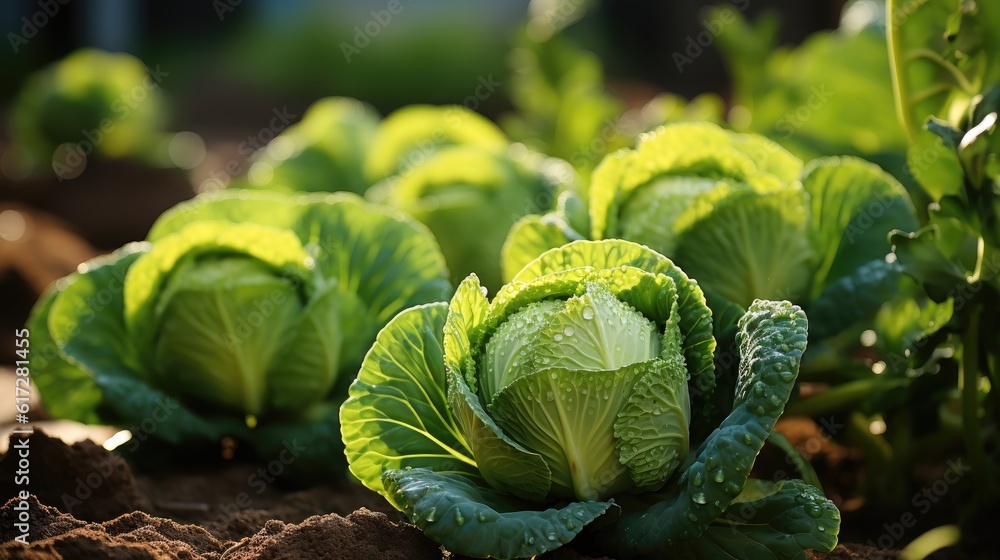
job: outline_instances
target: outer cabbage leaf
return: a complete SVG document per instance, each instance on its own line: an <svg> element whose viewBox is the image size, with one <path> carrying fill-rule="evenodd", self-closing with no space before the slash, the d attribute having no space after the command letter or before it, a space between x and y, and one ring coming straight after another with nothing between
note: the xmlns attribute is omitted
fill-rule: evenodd
<svg viewBox="0 0 1000 560"><path fill-rule="evenodd" d="M779 183L794 174L800 164L793 156L769 140L737 135L709 123L680 123L659 128L654 132L641 135L635 151L623 150L605 158L595 171L590 191L590 214L593 239L620 236L620 210L639 188L663 177L697 177L716 180L728 179L733 182L746 182L751 176L768 177Z"/></svg>
<svg viewBox="0 0 1000 560"><path fill-rule="evenodd" d="M699 538L681 541L667 547L661 552L672 558L684 559L781 560L799 560L807 549L829 552L836 546L840 520L839 511L818 489L798 480L788 480L776 484L776 490L761 497L742 495L732 503L726 515L709 526Z"/></svg>
<svg viewBox="0 0 1000 560"><path fill-rule="evenodd" d="M291 126L255 155L255 160L250 169L246 181L249 186L287 193L306 191L349 191L362 195L370 184L364 175L363 164L374 139L380 118L377 112L368 105L355 99L342 97L327 97L314 102L306 111L301 121Z"/></svg>
<svg viewBox="0 0 1000 560"><path fill-rule="evenodd" d="M807 321L803 311L789 303L757 300L740 320L740 329L737 336L741 359L733 411L688 459L673 495L640 513L630 514L620 519L615 537L624 552L654 554L669 543L679 540L698 538L729 506L743 490L756 456L781 413L793 387L802 353L806 347Z"/></svg>
<svg viewBox="0 0 1000 560"><path fill-rule="evenodd" d="M384 119L377 131L365 163L365 172L370 183L395 175L419 163L443 147L454 145L476 146L490 151L501 152L507 148L509 142L499 128L486 118L462 106L410 105L394 112Z"/></svg>
<svg viewBox="0 0 1000 560"><path fill-rule="evenodd" d="M584 527L615 506L612 501L603 502L591 501L570 503L562 507L536 511L532 505L478 485L458 475L437 473L427 468L387 471L383 476L384 484L404 506L404 510L411 522L418 526L427 536L442 544L451 552L468 556L507 559L530 557L556 548L571 541Z"/></svg>
<svg viewBox="0 0 1000 560"><path fill-rule="evenodd" d="M443 473L456 473L475 478L478 474L469 443L452 415L447 402L443 332L448 304L438 303L411 308L399 314L379 334L349 392L350 396L340 409L341 432L351 472L367 487L381 494L400 510L404 505L383 485L382 474L390 470L426 466Z"/></svg>
<svg viewBox="0 0 1000 560"><path fill-rule="evenodd" d="M549 495L552 481L550 469L541 455L526 448L507 435L486 412L476 395L470 391L464 377L456 372L448 372L448 392L449 406L468 441L479 469L479 474L494 488L530 501L542 501Z"/></svg>
<svg viewBox="0 0 1000 560"><path fill-rule="evenodd" d="M295 224L301 214L305 197L290 197L264 192L244 190L223 190L203 193L192 199L178 204L164 212L154 223L147 235L147 240L154 243L194 222L209 220L239 223L252 223L281 228L290 228Z"/></svg>
<svg viewBox="0 0 1000 560"><path fill-rule="evenodd" d="M808 287L813 256L805 234L807 215L801 190L795 187L784 187L775 189L744 185L722 184L695 199L674 224L677 235L674 259L691 277L700 278L703 288L745 308L755 299L798 298Z"/></svg>
<svg viewBox="0 0 1000 560"><path fill-rule="evenodd" d="M904 187L877 166L856 158L842 157L814 160L803 173L802 184L810 199L809 241L818 257L817 267L811 290L811 298L816 298L832 283L841 277L853 274L861 267L874 260L883 260L891 248L886 238L893 229L912 231L918 227L915 210Z"/></svg>
<svg viewBox="0 0 1000 560"><path fill-rule="evenodd" d="M826 286L825 290L807 306L809 316L813 318L813 327L810 335L818 340L837 334L864 318L874 313L884 304L899 294L903 268L897 263L888 263L883 259L872 261L855 269L852 273L841 277Z"/></svg>
<svg viewBox="0 0 1000 560"><path fill-rule="evenodd" d="M217 439L225 435L243 434L243 424L229 417L213 417L197 414L166 393L153 387L142 376L137 351L130 343L124 319L124 299L121 284L128 270L148 247L132 243L109 257L102 257L81 265L80 273L66 278L49 311L48 324L52 338L68 362L80 368L103 394L97 412L101 421L127 426L135 430L148 430L145 425L151 417L156 421L155 432L157 437L173 443L191 440ZM45 394L46 400L59 400L65 389ZM50 376L50 370L40 369L34 372L38 377Z"/></svg>
<svg viewBox="0 0 1000 560"><path fill-rule="evenodd" d="M303 199L306 206L295 228L304 244L317 246L316 266L323 276L336 278L342 291L354 294L367 305L372 326L356 322L351 329L366 330L365 345L378 330L400 311L418 304L447 299L451 292L444 260L432 234L421 224L401 212L368 203L348 192L334 195L314 195Z"/></svg>
<svg viewBox="0 0 1000 560"><path fill-rule="evenodd" d="M584 235L574 230L556 213L549 213L544 215L531 214L523 217L512 226L501 250L501 270L504 282L509 282L519 270L543 253L551 249L557 248L571 241L584 239Z"/></svg>
<svg viewBox="0 0 1000 560"><path fill-rule="evenodd" d="M423 225L400 212L366 202L351 193L301 195L296 197L286 197L265 192L231 190L218 193L206 193L166 211L152 227L148 239L155 242L193 222L212 220L253 224L292 229L305 247L312 249L317 267L326 278L335 277L342 291L359 297L368 309L368 317L355 315L357 320L347 332L351 334L345 342L345 354L360 358L375 333L392 317L403 309L430 301L442 301L450 295L446 266L433 235Z"/></svg>
<svg viewBox="0 0 1000 560"><path fill-rule="evenodd" d="M73 280L67 279L52 284L43 294L33 308L26 325L30 332L31 351L29 359L33 382L41 395L45 409L53 417L70 419L87 424L99 424L101 419L97 409L102 400L101 390L86 371L67 361L58 345L54 340L48 326L52 305L61 293L60 286L64 286Z"/></svg>
<svg viewBox="0 0 1000 560"><path fill-rule="evenodd" d="M560 179L544 161L485 150L474 146L458 146L441 149L403 175L391 179L395 184L390 188L384 202L407 213L428 226L438 239L445 257L452 267L452 279L457 282L474 271L488 288L495 290L501 285L500 258L502 247L512 225L524 215L550 210L555 196L555 185Z"/></svg>

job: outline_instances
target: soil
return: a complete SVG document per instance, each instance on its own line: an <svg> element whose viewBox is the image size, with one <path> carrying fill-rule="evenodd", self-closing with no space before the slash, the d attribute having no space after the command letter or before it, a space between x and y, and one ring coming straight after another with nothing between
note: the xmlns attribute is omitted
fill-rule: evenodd
<svg viewBox="0 0 1000 560"><path fill-rule="evenodd" d="M256 466L234 461L212 463L205 469L187 472L136 472L127 461L90 441L69 445L38 430L30 439L31 494L25 501L17 497L13 481L17 467L14 452L0 460L0 519L0 558L33 559L88 559L155 560L340 559L461 560L425 537L375 494L355 484L317 486L309 489L284 488L277 479L273 484L259 484ZM857 545L840 545L832 554L810 554L809 559L887 560L896 558L898 553ZM569 547L541 556L539 560L600 560ZM30 514L30 544L16 543L18 516L26 506Z"/></svg>

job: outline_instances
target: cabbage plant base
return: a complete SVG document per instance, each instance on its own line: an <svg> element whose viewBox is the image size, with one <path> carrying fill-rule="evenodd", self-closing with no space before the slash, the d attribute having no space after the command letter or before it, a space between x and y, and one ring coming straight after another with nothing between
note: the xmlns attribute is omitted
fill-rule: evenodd
<svg viewBox="0 0 1000 560"><path fill-rule="evenodd" d="M738 321L739 371L715 370L711 315L699 286L666 258L641 245L616 241L577 241L546 253L528 265L489 303L473 275L462 283L450 304L430 304L403 311L380 332L340 413L350 470L367 486L381 494L430 537L455 553L478 557L512 558L533 556L565 544L584 533L616 558L802 558L806 549L831 550L836 544L841 515L817 488L796 480L774 483L748 479L756 456L789 398L807 338L806 314L788 302L755 301ZM692 441L675 472L667 468L671 453L656 454L670 444L670 426L659 425L653 412L630 418L628 406L650 406L650 411L671 403L660 388L666 379L654 372L633 377L614 427L617 450L594 449L592 453L613 452L634 484L631 489L595 499L568 498L553 485L560 461L597 461L588 455L570 457L569 446L543 445L522 434L557 424L570 431L573 398L581 408L596 397L596 415L602 400L583 384L556 386L567 394L535 393L535 406L558 415L562 422L523 424L510 432L496 398L483 403L482 378L495 374L477 365L488 340L506 320L521 321L518 311L537 302L579 298L596 282L654 323L663 337L662 360L677 360L687 371ZM557 364L543 362L546 326L519 354L543 375L561 377ZM727 406L713 408L716 378L736 376L735 392ZM597 335L600 325L592 329L567 329L554 340ZM596 371L579 366L570 373L592 377ZM647 461L662 469L650 476ZM645 453L635 453L634 443L644 446ZM567 441L557 435L545 441Z"/></svg>

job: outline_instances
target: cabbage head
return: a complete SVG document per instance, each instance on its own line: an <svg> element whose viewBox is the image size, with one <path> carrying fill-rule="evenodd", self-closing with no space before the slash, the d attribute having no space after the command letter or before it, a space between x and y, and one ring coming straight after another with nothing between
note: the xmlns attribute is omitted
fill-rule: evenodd
<svg viewBox="0 0 1000 560"><path fill-rule="evenodd" d="M270 459L295 438L311 462L325 470L343 464L335 413L377 331L400 311L416 304L444 300L451 292L443 259L429 231L408 217L349 194L290 197L233 190L204 195L169 210L154 225L146 242L128 244L114 253L79 266L79 271L54 283L35 306L28 324L32 337L31 369L46 409L55 417L122 426L143 440L151 436L176 444L217 443L224 435L236 438Z"/></svg>
<svg viewBox="0 0 1000 560"><path fill-rule="evenodd" d="M787 302L756 300L739 320L734 354L716 348L712 316L699 285L664 256L631 241L577 241L546 252L523 268L489 301L475 274L463 280L451 302L416 306L400 314L381 330L341 410L342 433L351 472L369 488L381 494L429 536L455 553L477 557L520 558L551 551L586 532L610 554L620 558L719 558L728 553L740 558L797 558L808 548L831 550L836 543L840 514L818 489L797 479L774 483L749 479L754 460L790 395L806 345L807 318L801 309Z"/></svg>

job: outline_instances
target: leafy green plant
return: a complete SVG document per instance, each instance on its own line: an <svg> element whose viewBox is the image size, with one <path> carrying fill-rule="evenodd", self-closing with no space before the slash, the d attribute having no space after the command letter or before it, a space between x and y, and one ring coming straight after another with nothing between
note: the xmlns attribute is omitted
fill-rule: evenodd
<svg viewBox="0 0 1000 560"><path fill-rule="evenodd" d="M72 172L76 158L86 158L94 154L109 158L135 157L159 164L171 136L165 134L167 103L159 87L164 75L159 69L148 69L138 58L122 53L110 53L95 49L81 49L33 74L18 94L12 114L11 129L13 155L25 173L54 172L62 176Z"/></svg>
<svg viewBox="0 0 1000 560"><path fill-rule="evenodd" d="M447 146L473 146L497 153L503 152L509 145L509 141L497 126L481 115L462 106L409 105L392 113L380 124L365 163L365 172L370 184L396 175L403 174L423 162L437 151Z"/></svg>
<svg viewBox="0 0 1000 560"><path fill-rule="evenodd" d="M861 0L846 6L838 30L815 33L795 48L776 48L778 23L775 17L762 16L751 25L730 7L732 22L724 27L716 43L728 66L733 82L733 102L736 109L729 113L734 131L764 134L805 161L834 154L858 156L878 164L902 181L910 180L904 169L907 137L895 116L890 67L884 30L874 20L883 9L879 1Z"/></svg>
<svg viewBox="0 0 1000 560"><path fill-rule="evenodd" d="M578 48L568 39L560 35L546 37L540 41L531 31L530 22L508 57L512 70L509 96L516 111L502 116L500 123L511 137L536 150L569 161L585 178L605 155L630 144L633 136L640 130L628 130L621 119L625 104L605 91L603 69L596 55Z"/></svg>
<svg viewBox="0 0 1000 560"><path fill-rule="evenodd" d="M605 159L594 173L588 205L567 193L553 213L523 217L512 229L502 253L506 279L544 251L578 239L622 238L641 243L667 256L700 281L716 314L741 313L756 299L789 299L803 306L814 320L811 335L818 340L836 334L870 314L900 289L899 266L886 260L890 247L885 238L890 229L915 225L914 211L902 186L873 164L852 158L823 158L804 166L800 160L763 136L731 133L708 123L672 124L640 137L636 150L623 150Z"/></svg>
<svg viewBox="0 0 1000 560"><path fill-rule="evenodd" d="M372 144L381 118L373 108L355 99L338 97L319 99L308 108L301 121L287 129L256 154L245 181L240 182L238 186L264 189L289 194L297 192L322 192L345 191L363 194L370 185L364 173L364 163Z"/></svg>
<svg viewBox="0 0 1000 560"><path fill-rule="evenodd" d="M489 289L496 290L501 286L499 259L501 248L512 225L522 216L551 209L558 191L575 183L573 170L563 161L528 152L521 146L513 146L505 152L498 153L473 146L453 146L441 148L402 175L389 178L371 189L367 196L371 200L398 208L425 224L436 236L452 271L452 277L456 282L475 271Z"/></svg>
<svg viewBox="0 0 1000 560"><path fill-rule="evenodd" d="M931 203L923 227L893 232L894 253L905 272L923 287L927 297L907 304L906 308L881 322L880 339L888 374L908 380L896 401L904 405L886 409L886 431L893 455L914 456L919 448L942 460L958 452L951 444L958 435L972 469L968 481L962 481L964 511L959 523L961 531L943 530L929 534L917 547L924 552L954 543L960 534L968 552L993 549L985 519L990 519L1000 507L1000 442L996 393L998 365L995 349L1000 340L990 321L1000 313L1000 222L997 218L1000 207L1000 145L996 125L1000 104L1000 7L995 2L947 0L893 0L888 3L889 41L898 111L911 139L907 167ZM906 412L919 408L938 413L917 423ZM932 448L920 443L928 441L939 443Z"/></svg>
<svg viewBox="0 0 1000 560"><path fill-rule="evenodd" d="M129 244L112 254L81 265L79 271L55 283L37 303L29 321L32 337L31 369L47 410L56 417L130 427L173 443L213 442L231 435L269 458L294 438L306 449L299 460L328 471L341 463L342 451L336 443L337 410L346 388L378 330L398 312L413 305L446 299L450 292L443 260L430 233L410 218L347 194L290 198L264 193L228 191L202 196L171 209L155 223L146 242Z"/></svg>
<svg viewBox="0 0 1000 560"><path fill-rule="evenodd" d="M630 241L577 241L547 252L518 272L490 302L474 274L463 280L451 302L417 306L399 314L379 333L341 410L342 433L352 474L403 512L430 537L458 554L504 558L527 557L567 544L583 531L616 557L665 556L685 558L798 558L806 548L832 550L839 527L839 512L816 488L795 479L775 484L748 478L755 458L788 400L806 344L806 315L791 303L757 300L736 323L736 360L719 360L711 315L699 285L662 255Z"/></svg>

